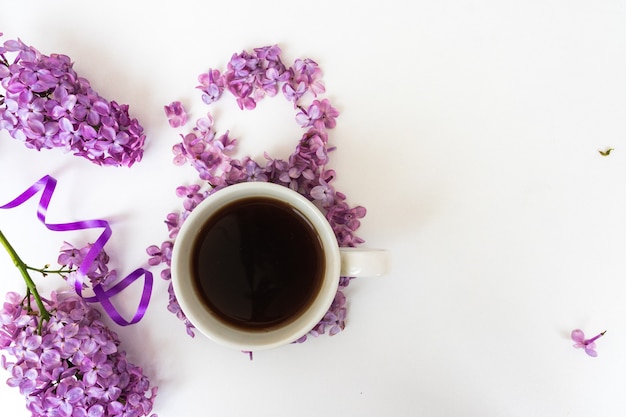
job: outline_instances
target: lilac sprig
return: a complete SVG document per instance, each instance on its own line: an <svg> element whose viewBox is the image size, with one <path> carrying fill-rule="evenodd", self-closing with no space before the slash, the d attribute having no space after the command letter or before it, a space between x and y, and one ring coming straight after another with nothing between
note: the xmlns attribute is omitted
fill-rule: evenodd
<svg viewBox="0 0 626 417"><path fill-rule="evenodd" d="M150 382L141 368L128 361L125 351L121 350L119 337L100 320L100 312L88 306L84 299L73 292L53 292L48 300L41 297L28 271L36 271L45 276L55 274L69 280L80 266L91 245L79 249L65 242L59 256L60 269L51 270L48 266L41 268L32 268L22 261L0 230L0 240L24 279L27 287L26 296L11 292L6 295L6 301L0 310L0 365L11 374L6 384L17 388L25 398L27 408L33 417L48 416L71 417L113 416L117 417L148 416L151 412L157 391L157 387L150 387ZM91 283L103 282L116 273L107 266L109 258L103 250L87 273Z"/></svg>
<svg viewBox="0 0 626 417"><path fill-rule="evenodd" d="M85 158L99 165L116 166L130 166L142 159L145 137L142 127L136 119L130 117L128 105L106 100L97 93L86 79L78 76L69 57L61 54L44 55L33 47L25 44L20 40L7 40L0 47L0 130L5 130L15 139L22 141L28 147L36 150L58 148Z"/></svg>
<svg viewBox="0 0 626 417"><path fill-rule="evenodd" d="M12 376L6 381L9 386L18 388L26 401L26 407L34 417L53 416L83 417L92 416L144 416L150 414L157 391L156 387L150 388L150 383L141 368L129 362L125 351L121 350L119 336L100 321L100 313L87 305L78 295L71 293L52 293L50 300L44 300L47 310L52 314L42 327L39 311L25 307L33 301L33 296L27 297L12 292L7 294L5 303L0 312L0 349L10 357L1 356L1 364Z"/></svg>
<svg viewBox="0 0 626 417"><path fill-rule="evenodd" d="M273 182L293 189L315 203L324 213L334 231L340 246L353 247L363 242L355 233L367 211L363 206L350 207L344 194L336 190L333 183L336 178L336 172L328 167L329 153L335 148L329 145L327 130L334 128L339 113L328 100L318 98L325 90L320 67L312 59L296 59L290 68L281 61L279 46L274 45L233 54L224 73L212 68L199 76L201 98L207 105L218 101L226 90L233 94L241 110L253 110L261 99L281 94L294 105L296 112L295 121L305 130L294 151L287 159L275 159L266 153L263 161L256 161L249 156L238 159L235 155L237 141L229 136L229 132L217 133L211 113L198 119L190 132L181 136L182 140L173 146L174 163L180 166L188 164L196 169L202 185L179 187L176 194L184 200L181 212L168 214L166 222L170 238L160 245L151 245L147 250L150 265L165 265L160 277L171 281L171 253L178 231L195 206L216 191L233 184L249 181ZM308 334L314 337L327 332L332 336L345 328L346 298L342 291L350 282L351 277L341 277L338 292L327 314ZM185 323L188 334L193 336L193 326L179 307L170 282L168 309ZM180 102L175 102L164 108L171 125L179 125L178 121L187 119ZM298 342L306 341L306 334Z"/></svg>

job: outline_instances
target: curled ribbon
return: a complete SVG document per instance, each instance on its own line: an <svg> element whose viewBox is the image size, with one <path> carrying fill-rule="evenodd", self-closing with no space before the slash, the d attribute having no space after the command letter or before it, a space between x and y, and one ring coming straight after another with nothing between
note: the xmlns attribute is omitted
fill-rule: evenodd
<svg viewBox="0 0 626 417"><path fill-rule="evenodd" d="M93 287L94 296L90 297L83 296L83 286L87 272L112 235L111 227L107 221L95 219L64 223L47 223L46 214L57 183L53 177L46 175L9 203L2 205L0 209L10 209L21 205L43 189L37 210L37 218L51 231L71 231L98 228L103 228L102 232L85 256L75 276L73 284L74 289L86 302L95 303L100 303L105 311L118 325L125 326L134 324L140 321L146 313L153 287L153 276L151 272L142 268L138 268L109 289L104 289L99 283ZM142 293L139 304L133 318L129 321L125 320L112 303L111 298L143 276L145 277Z"/></svg>

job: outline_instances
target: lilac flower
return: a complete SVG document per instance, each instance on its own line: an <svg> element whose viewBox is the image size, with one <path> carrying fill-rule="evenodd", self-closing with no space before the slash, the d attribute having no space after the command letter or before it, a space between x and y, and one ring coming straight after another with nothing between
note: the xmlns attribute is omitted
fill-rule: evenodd
<svg viewBox="0 0 626 417"><path fill-rule="evenodd" d="M170 282L168 289L169 298L168 309L171 313L175 314L178 319L184 322L186 329L187 334L191 337L195 337L194 329L195 329L192 323L188 320L176 299L172 283Z"/></svg>
<svg viewBox="0 0 626 417"><path fill-rule="evenodd" d="M585 339L585 336L583 331L579 329L576 329L571 332L571 336L572 340L576 342L573 346L576 348L580 348L584 349L588 356L596 357L597 355L595 341L606 333L606 330L593 337L589 339Z"/></svg>
<svg viewBox="0 0 626 417"><path fill-rule="evenodd" d="M243 79L250 75L250 69L253 69L256 65L257 59L253 56L244 51L240 54L233 54L228 64L228 72L232 75L232 79Z"/></svg>
<svg viewBox="0 0 626 417"><path fill-rule="evenodd" d="M29 395L35 390L37 381L37 373L35 369L29 368L25 369L20 366L11 366L12 377L7 380L7 385L14 387L19 387L20 393L23 395Z"/></svg>
<svg viewBox="0 0 626 417"><path fill-rule="evenodd" d="M306 84L303 82L298 82L297 84L287 83L289 84L284 84L282 90L284 95L289 101L293 102L295 107L297 107L296 103L301 99L308 90Z"/></svg>
<svg viewBox="0 0 626 417"><path fill-rule="evenodd" d="M265 168L266 174L268 177L268 181L288 186L292 180L288 173L290 169L289 163L286 161L278 159L274 159L264 152L264 156L267 161Z"/></svg>
<svg viewBox="0 0 626 417"><path fill-rule="evenodd" d="M261 60L266 60L270 62L275 62L280 63L280 57L281 49L276 45L272 45L268 46L256 48L254 50L257 56Z"/></svg>
<svg viewBox="0 0 626 417"><path fill-rule="evenodd" d="M151 265L157 265L161 263L165 263L167 265L171 265L171 260L173 245L172 241L167 241L162 243L160 247L153 245L149 246L146 250L149 256L151 256L148 262Z"/></svg>
<svg viewBox="0 0 626 417"><path fill-rule="evenodd" d="M67 90L63 89L59 89L59 102L52 102L52 104L56 104L52 109L51 113L52 119L57 120L63 118L71 119L73 112L75 106L77 102L77 95L69 94Z"/></svg>
<svg viewBox="0 0 626 417"><path fill-rule="evenodd" d="M267 94L268 96L273 97L278 93L280 84L288 79L291 74L283 69L285 68L270 67L272 68L267 69L264 80L262 82L263 89Z"/></svg>
<svg viewBox="0 0 626 417"><path fill-rule="evenodd" d="M111 364L109 363L107 355L97 350L96 353L91 357L85 357L80 364L80 369L83 373L83 377L86 384L90 386L94 386L99 378L107 378L113 374L113 369Z"/></svg>
<svg viewBox="0 0 626 417"><path fill-rule="evenodd" d="M179 319L185 323L187 334L193 338L195 335L193 329L195 328L186 317L176 299L171 281L171 271L170 269L173 244L170 240L162 243L160 247L153 245L149 246L146 251L150 257L149 264L155 266L161 264L167 265L161 272L161 278L169 282L168 291L169 296L168 311L176 315Z"/></svg>
<svg viewBox="0 0 626 417"><path fill-rule="evenodd" d="M337 125L335 120L339 113L330 103L327 99L321 100L323 101L316 100L311 104L307 110L302 109L296 116L296 120L302 127L314 127L317 129L322 131L326 128L333 128Z"/></svg>
<svg viewBox="0 0 626 417"><path fill-rule="evenodd" d="M77 353L81 345L81 341L75 337L78 333L81 327L76 323L71 322L61 327L53 334L49 335L48 339L43 346L52 347L57 350L61 357L65 358L70 357ZM62 314L59 319L63 320L64 318ZM47 338L44 335L44 340Z"/></svg>
<svg viewBox="0 0 626 417"><path fill-rule="evenodd" d="M27 147L38 150L57 148L88 159L97 165L120 166L130 166L142 159L145 137L142 126L128 114L128 105L121 105L114 101L108 101L94 91L87 80L78 76L69 57L60 54L44 55L34 48L25 44L20 40L6 40L0 49L0 129L6 130L13 138L24 142Z"/></svg>
<svg viewBox="0 0 626 417"><path fill-rule="evenodd" d="M98 254L86 272L86 274L93 286L110 282L115 280L117 276L117 270L109 270L108 263L110 259L106 251L102 250ZM65 241L60 250L60 253L57 261L60 265L68 268L68 270L78 269L86 256L94 245L90 243L81 248L77 248ZM71 278L71 273L67 278Z"/></svg>
<svg viewBox="0 0 626 417"><path fill-rule="evenodd" d="M327 182L320 178L319 181L320 185L316 186L312 188L310 194L313 199L320 201L323 207L327 207L331 205L334 201L335 192L333 187L328 184Z"/></svg>
<svg viewBox="0 0 626 417"><path fill-rule="evenodd" d="M180 127L186 124L188 119L187 113L180 101L174 101L168 105L164 106L165 112L169 123L171 127L176 128Z"/></svg>
<svg viewBox="0 0 626 417"><path fill-rule="evenodd" d="M315 96L325 92L325 87L323 82L321 79L322 74L321 70L316 62L310 59L297 59L294 63L293 69L294 75L293 75L295 82L302 83L307 86Z"/></svg>
<svg viewBox="0 0 626 417"><path fill-rule="evenodd" d="M255 108L257 103L266 95L275 96L279 90L279 84L287 80L289 76L286 68L280 59L280 50L277 45L260 48L256 48L254 53L243 52L233 55L227 66L227 70L223 76L223 84L235 97L240 108L250 110Z"/></svg>
<svg viewBox="0 0 626 417"><path fill-rule="evenodd" d="M295 151L290 158L290 163L294 166L300 166L305 169L309 169L317 174L315 176L321 175L321 170L326 164L328 160L327 135L322 129L322 131L312 128L305 133L296 147ZM312 176L307 179L313 179Z"/></svg>
<svg viewBox="0 0 626 417"><path fill-rule="evenodd" d="M201 202L206 198L206 192L200 192L200 186L196 184L189 186L181 186L177 187L176 192L176 196L184 198L183 206L186 210L191 211Z"/></svg>
<svg viewBox="0 0 626 417"><path fill-rule="evenodd" d="M230 162L231 158L226 153L234 142L228 136L228 132L216 139L214 133L210 128L207 132L196 129L194 131L182 136L183 141L172 148L175 155L174 163L180 165L186 160L198 171L200 178L214 185L222 185L225 179L224 174L229 172L232 167Z"/></svg>
<svg viewBox="0 0 626 417"><path fill-rule="evenodd" d="M59 415L64 415L71 416L78 404L84 400L85 396L85 391L80 384L73 380L73 378L65 378L60 380L56 389L55 395L46 396L43 402L47 405L49 409L58 410Z"/></svg>
<svg viewBox="0 0 626 417"><path fill-rule="evenodd" d="M235 183L245 181L257 181L266 182L268 179L264 169L254 160L247 156L242 160L241 165L237 167L238 169L230 171L231 173L234 171L238 173L229 177L230 183Z"/></svg>
<svg viewBox="0 0 626 417"><path fill-rule="evenodd" d="M167 226L169 233L170 238L175 238L177 235L180 228L181 222L181 215L178 213L169 213L166 218L165 223Z"/></svg>
<svg viewBox="0 0 626 417"><path fill-rule="evenodd" d="M103 100L96 95L81 95L77 97L77 102L73 113L78 121L87 121L88 125L95 126L101 122L102 117L107 115L110 111L110 107L107 101Z"/></svg>
<svg viewBox="0 0 626 417"><path fill-rule="evenodd" d="M174 157L173 161L175 165L180 166L184 165L187 161L187 153L182 143L173 146L172 151L175 156Z"/></svg>
<svg viewBox="0 0 626 417"><path fill-rule="evenodd" d="M21 333L14 339L15 343L13 347L9 349L10 353L19 361L34 363L39 362L39 357L36 353L41 345L42 339L40 335L35 335L27 333Z"/></svg>
<svg viewBox="0 0 626 417"><path fill-rule="evenodd" d="M202 100L207 104L217 101L221 96L223 92L224 88L224 83L223 79L220 75L220 71L210 69L207 73L201 74L198 78L201 85L196 87L203 91Z"/></svg>

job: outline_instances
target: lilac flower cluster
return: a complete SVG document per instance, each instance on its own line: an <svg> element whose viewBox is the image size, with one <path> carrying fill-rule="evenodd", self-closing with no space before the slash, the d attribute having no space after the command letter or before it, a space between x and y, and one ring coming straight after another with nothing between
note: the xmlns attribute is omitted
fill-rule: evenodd
<svg viewBox="0 0 626 417"><path fill-rule="evenodd" d="M100 312L86 305L82 298L73 293L52 293L50 300L44 300L50 318L43 323L32 295L25 297L16 293L8 293L0 314L0 350L6 354L1 356L1 364L11 375L7 382L8 386L17 387L26 399L26 407L34 416L83 417L110 416L129 417L149 415L157 392L157 387L150 388L150 383L141 368L128 361L125 351L121 350L119 337L100 321Z"/></svg>
<svg viewBox="0 0 626 417"><path fill-rule="evenodd" d="M353 247L364 241L354 234L367 211L363 206L350 207L346 201L346 196L334 188L335 172L327 167L330 153L334 148L329 146L327 130L335 127L338 112L327 99L318 99L318 95L325 92L321 69L312 59L297 59L289 68L281 61L279 47L275 45L233 54L224 73L212 68L199 76L202 99L207 105L217 101L226 90L234 95L240 108L250 110L263 98L276 96L280 92L292 103L296 112L295 121L305 130L294 151L287 159L275 159L265 153L265 161L259 163L248 156L239 159L234 156L237 141L229 136L228 130L220 135L216 132L211 114L198 119L192 131L182 136L181 142L173 146L174 164L181 165L188 163L194 167L206 188L199 185L179 187L176 194L183 199L183 210L179 213L170 213L165 221L169 232L169 239L159 246L153 245L147 248L150 265L165 264L161 277L169 281L172 249L179 229L196 205L220 188L246 181L268 181L289 187L316 203L325 214L336 235L339 245ZM339 289L331 308L324 318L309 334L315 336L327 332L333 335L344 329L346 316L345 297L342 291L350 282L350 277L341 277ZM185 322L189 334L193 337L193 328L178 305L170 283L170 297L168 309ZM178 101L164 108L172 126L180 124L182 107ZM303 102L308 98L312 99L308 105ZM306 335L298 341L306 340Z"/></svg>
<svg viewBox="0 0 626 417"><path fill-rule="evenodd" d="M142 159L145 137L142 127L137 120L129 116L128 106L104 99L92 88L87 80L78 76L69 57L61 54L44 55L34 48L25 44L20 40L7 40L0 47L0 85L5 92L0 91L0 130L6 130L13 138L24 142L27 147L35 150L58 148L85 158L99 165L116 166L130 166Z"/></svg>
<svg viewBox="0 0 626 417"><path fill-rule="evenodd" d="M92 248L93 244L89 243L81 248L78 248L68 242L64 242L62 246L57 260L58 264L70 271L67 275L62 274L62 277L71 282L73 282L72 276L82 264L84 259ZM104 285L110 282L114 282L117 277L117 270L109 270L108 263L110 258L105 250L101 250L91 264L86 272L86 275L90 282L92 287L99 285ZM83 285L86 286L85 282Z"/></svg>

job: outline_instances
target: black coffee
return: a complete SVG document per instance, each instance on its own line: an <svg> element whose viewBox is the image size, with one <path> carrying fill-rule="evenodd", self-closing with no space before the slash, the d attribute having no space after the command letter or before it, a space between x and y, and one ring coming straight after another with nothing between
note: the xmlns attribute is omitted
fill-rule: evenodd
<svg viewBox="0 0 626 417"><path fill-rule="evenodd" d="M299 211L280 201L264 197L249 197L229 204L219 210L207 220L193 245L192 259L194 271L194 286L209 309L223 321L235 326L249 330L265 330L282 325L298 317L310 304L319 291L325 267L325 263L321 243L312 225Z"/></svg>

